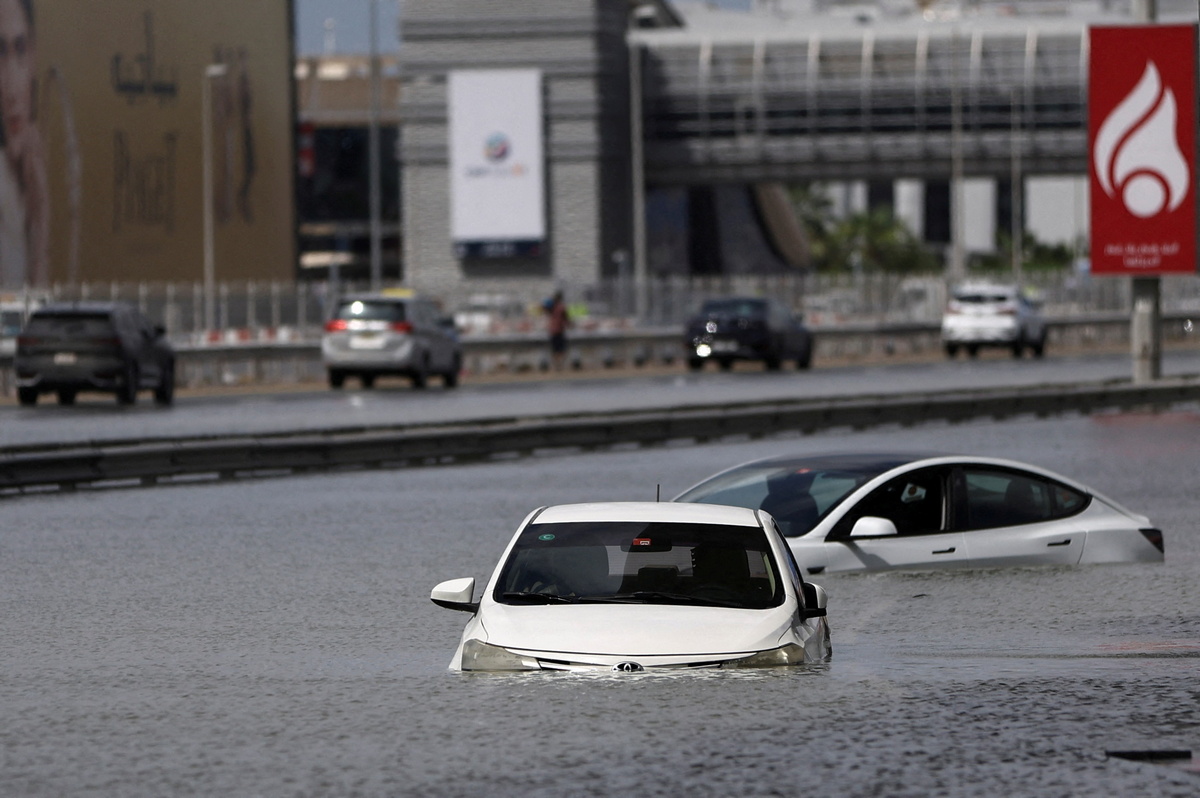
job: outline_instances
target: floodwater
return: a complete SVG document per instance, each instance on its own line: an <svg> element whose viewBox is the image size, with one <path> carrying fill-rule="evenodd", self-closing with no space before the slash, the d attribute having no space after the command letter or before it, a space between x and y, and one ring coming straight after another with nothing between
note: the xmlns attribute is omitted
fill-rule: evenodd
<svg viewBox="0 0 1200 798"><path fill-rule="evenodd" d="M930 426L707 445L550 456L497 463L4 499L0 529L0 794L16 796L658 796L803 795L889 796L1200 795L1200 771L1105 756L1112 750L1200 750L1200 490L1200 412L1185 412ZM677 674L454 674L446 667L467 616L432 606L428 590L444 578L488 575L512 530L538 504L586 500L667 498L717 469L754 457L805 450L939 448L1015 457L1071 475L1151 517L1167 533L1165 564L959 572L824 576L835 653L829 663L791 669Z"/></svg>

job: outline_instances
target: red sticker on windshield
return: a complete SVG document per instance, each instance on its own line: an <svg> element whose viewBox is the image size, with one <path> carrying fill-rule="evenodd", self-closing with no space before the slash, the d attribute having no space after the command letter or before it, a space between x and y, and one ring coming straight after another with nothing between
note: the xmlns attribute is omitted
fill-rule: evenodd
<svg viewBox="0 0 1200 798"><path fill-rule="evenodd" d="M648 538L635 538L632 542L632 546L637 547L648 547L652 545L652 540Z"/></svg>

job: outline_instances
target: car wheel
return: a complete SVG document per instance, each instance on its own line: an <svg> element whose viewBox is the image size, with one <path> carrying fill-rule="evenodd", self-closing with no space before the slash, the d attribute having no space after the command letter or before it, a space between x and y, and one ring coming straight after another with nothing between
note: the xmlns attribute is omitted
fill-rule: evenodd
<svg viewBox="0 0 1200 798"><path fill-rule="evenodd" d="M462 367L461 360L461 356L455 355L453 360L451 369L443 374L443 384L445 388L453 388L457 387L459 381L459 377Z"/></svg>
<svg viewBox="0 0 1200 798"><path fill-rule="evenodd" d="M22 387L18 389L18 397L19 403L23 406L32 406L36 405L38 398L38 391L34 388L30 388Z"/></svg>
<svg viewBox="0 0 1200 798"><path fill-rule="evenodd" d="M376 375L372 374L364 374L360 375L361 386L365 389L371 389L374 387L376 379Z"/></svg>
<svg viewBox="0 0 1200 798"><path fill-rule="evenodd" d="M173 403L175 388L175 367L173 363L166 366L162 372L159 384L155 389L154 396L155 403L161 406L169 406Z"/></svg>
<svg viewBox="0 0 1200 798"><path fill-rule="evenodd" d="M966 347L966 351L969 357L974 358L978 356L979 350L979 346L973 344Z"/></svg>
<svg viewBox="0 0 1200 798"><path fill-rule="evenodd" d="M804 351L802 355L796 359L796 368L799 370L807 370L811 368L812 360L812 353L810 349Z"/></svg>
<svg viewBox="0 0 1200 798"><path fill-rule="evenodd" d="M1015 360L1021 358L1023 352L1024 346L1022 341L1018 339L1012 346L1012 355Z"/></svg>
<svg viewBox="0 0 1200 798"><path fill-rule="evenodd" d="M944 348L946 356L951 359L955 358L957 354L958 350L958 346L954 344L946 344Z"/></svg>
<svg viewBox="0 0 1200 798"><path fill-rule="evenodd" d="M116 397L119 404L126 405L132 405L136 403L137 394L139 386L139 377L136 365L132 363L127 366L121 385L118 387Z"/></svg>
<svg viewBox="0 0 1200 798"><path fill-rule="evenodd" d="M729 359L723 359L719 361L719 366L722 371L730 371L733 366L733 361Z"/></svg>
<svg viewBox="0 0 1200 798"><path fill-rule="evenodd" d="M67 389L62 389L57 392L58 401L60 405L71 405L75 404L76 396L76 391Z"/></svg>
<svg viewBox="0 0 1200 798"><path fill-rule="evenodd" d="M1034 358L1040 358L1044 357L1046 340L1045 335L1044 335L1031 347Z"/></svg>
<svg viewBox="0 0 1200 798"><path fill-rule="evenodd" d="M339 389L343 387L346 377L345 373L339 370L334 370L330 369L328 373L328 381L331 388L335 389Z"/></svg>
<svg viewBox="0 0 1200 798"><path fill-rule="evenodd" d="M427 383L428 366L427 362L422 361L419 367L410 374L411 383L413 388L418 389L422 389L426 387Z"/></svg>
<svg viewBox="0 0 1200 798"><path fill-rule="evenodd" d="M690 371L697 372L702 370L704 366L704 360L699 358L688 358L687 366Z"/></svg>
<svg viewBox="0 0 1200 798"><path fill-rule="evenodd" d="M767 371L778 371L781 367L781 359L775 355L771 355L764 359L764 365Z"/></svg>

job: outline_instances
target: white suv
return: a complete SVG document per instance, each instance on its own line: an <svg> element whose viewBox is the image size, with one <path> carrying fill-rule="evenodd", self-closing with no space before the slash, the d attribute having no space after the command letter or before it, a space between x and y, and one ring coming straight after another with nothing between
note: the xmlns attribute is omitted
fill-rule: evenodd
<svg viewBox="0 0 1200 798"><path fill-rule="evenodd" d="M953 291L942 322L941 337L947 357L954 358L960 348L964 348L970 357L976 356L980 347L988 346L1010 348L1014 357L1020 358L1024 349L1029 349L1036 358L1044 354L1047 330L1045 322L1036 303L1015 286L974 283L959 286Z"/></svg>
<svg viewBox="0 0 1200 798"><path fill-rule="evenodd" d="M331 388L341 388L347 376L357 376L364 388L372 388L378 376L395 375L409 378L415 388L424 388L428 375L439 375L447 388L456 387L462 365L462 351L453 320L441 314L431 300L411 295L407 291L345 296L339 300L326 324L322 344L322 355Z"/></svg>

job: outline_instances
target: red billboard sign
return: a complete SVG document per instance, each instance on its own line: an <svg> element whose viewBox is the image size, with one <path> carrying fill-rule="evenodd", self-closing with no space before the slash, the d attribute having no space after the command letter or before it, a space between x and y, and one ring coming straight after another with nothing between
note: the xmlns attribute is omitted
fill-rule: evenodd
<svg viewBox="0 0 1200 798"><path fill-rule="evenodd" d="M1095 27L1090 30L1089 100L1089 131L1092 270L1094 274L1136 276L1195 273L1197 269L1196 140L1196 26Z"/></svg>

